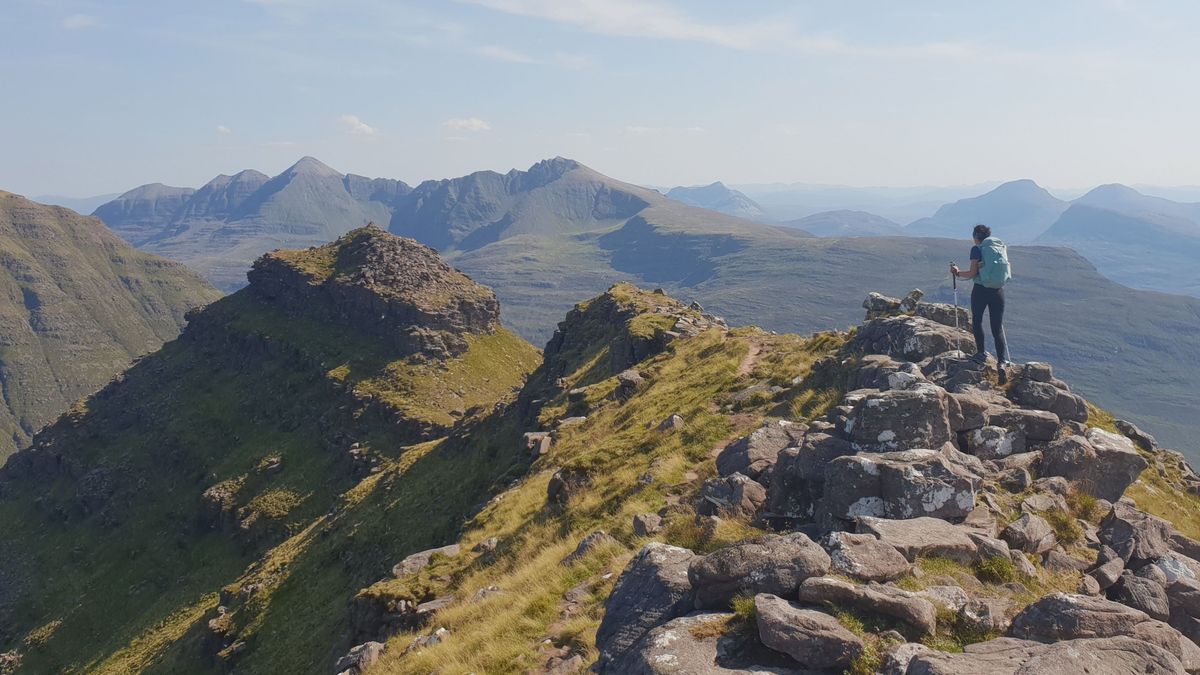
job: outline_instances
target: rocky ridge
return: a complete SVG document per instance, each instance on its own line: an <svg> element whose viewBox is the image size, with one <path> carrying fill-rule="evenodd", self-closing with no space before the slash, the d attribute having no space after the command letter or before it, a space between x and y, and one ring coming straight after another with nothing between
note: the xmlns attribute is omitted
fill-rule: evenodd
<svg viewBox="0 0 1200 675"><path fill-rule="evenodd" d="M250 291L286 311L315 315L335 326L349 324L393 342L399 353L450 356L464 352L467 346L465 335L491 333L499 326L499 304L493 291L476 283L441 260L433 250L412 240L393 236L370 223L326 245L305 250L274 251L259 258L248 274Z"/></svg>
<svg viewBox="0 0 1200 675"><path fill-rule="evenodd" d="M872 294L864 304L869 315L836 356L814 366L844 378L844 396L822 417L801 425L778 421L728 445L715 457L718 473L700 492L732 483L754 485L757 499L728 500L718 510L720 516L750 520L784 533L733 544L703 556L651 543L625 569L611 594L597 638L599 673L831 672L930 673L1121 672L1200 673L1200 612L1197 608L1200 544L1122 495L1152 463L1177 467L1181 489L1195 489L1196 477L1177 452L1161 449L1131 422L1107 423L1043 363L1027 363L1000 372L995 363L969 360L970 335L954 327L955 308L921 303L917 292L903 301ZM747 643L763 645L790 660L748 661ZM937 636L952 634L967 647L960 653L939 652ZM738 629L738 614L748 602L757 623ZM931 578L931 567L955 572Z"/></svg>

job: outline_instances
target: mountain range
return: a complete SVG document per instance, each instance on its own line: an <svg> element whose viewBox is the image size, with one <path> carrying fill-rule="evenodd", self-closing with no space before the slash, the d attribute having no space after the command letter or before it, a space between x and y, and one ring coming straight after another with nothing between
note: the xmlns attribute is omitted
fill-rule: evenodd
<svg viewBox="0 0 1200 675"><path fill-rule="evenodd" d="M0 460L25 445L36 431L124 370L135 359L153 351L179 334L188 311L221 295L195 273L180 264L134 249L94 218L81 216L68 209L40 204L0 190L0 354L0 388L4 398L0 410Z"/></svg>
<svg viewBox="0 0 1200 675"><path fill-rule="evenodd" d="M411 188L399 181L340 174L312 157L305 157L274 178L253 170L218 176L198 189L152 184L138 187L97 208L94 214L136 247L188 264L225 292L245 285L245 273L251 262L265 251L286 246L320 245L368 222L388 222L390 203Z"/></svg>
<svg viewBox="0 0 1200 675"><path fill-rule="evenodd" d="M453 264L494 289L507 309L505 323L536 344L548 340L558 319L581 297L591 296L619 280L654 285L707 306L738 322L757 322L770 329L803 332L852 323L856 317L843 298L879 289L901 294L917 286L942 301L952 299L946 269L949 260L966 261L965 234L955 240L900 237L823 238L795 228L765 225L682 204L657 192L611 179L570 159L541 161L526 171L480 172L455 179L427 181L410 190L395 182L344 177L332 170L321 172L330 189L351 195L348 185L379 185L382 190L355 189L370 207L386 211L372 219L437 249ZM1067 249L1036 246L1013 250L1017 276L1011 288L1010 339L1017 358L1053 360L1086 394L1117 412L1155 425L1165 440L1178 443L1194 431L1194 417L1183 399L1200 371L1200 337L1192 330L1200 299L1133 291L1103 277L1089 261ZM992 203L1012 214L999 197L1017 195L1057 209L1035 184L1018 182L980 200L960 202L951 212ZM291 171L271 180L280 186L292 183ZM315 162L304 160L301 169L314 169ZM208 255L198 246L193 256Z"/></svg>

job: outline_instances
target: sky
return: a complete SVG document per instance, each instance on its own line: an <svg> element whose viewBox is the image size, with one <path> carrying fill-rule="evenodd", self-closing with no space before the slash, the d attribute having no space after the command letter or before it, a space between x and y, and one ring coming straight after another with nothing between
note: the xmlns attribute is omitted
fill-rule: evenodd
<svg viewBox="0 0 1200 675"><path fill-rule="evenodd" d="M150 181L192 187L248 167L275 174L307 154L341 171L417 182L488 169L524 168L546 157L569 156L615 178L647 185L796 182L860 185L962 185L1029 177L1045 185L1075 188L1111 182L1169 185L1200 185L1200 87L1195 87L1200 4L1191 0L922 1L534 0L153 0L3 0L0 14L0 188L21 193L81 196L119 192Z"/></svg>

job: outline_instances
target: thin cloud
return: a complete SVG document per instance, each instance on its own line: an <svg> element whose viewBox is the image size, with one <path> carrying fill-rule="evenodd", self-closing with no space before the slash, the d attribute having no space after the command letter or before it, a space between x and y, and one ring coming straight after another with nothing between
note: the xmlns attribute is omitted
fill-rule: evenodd
<svg viewBox="0 0 1200 675"><path fill-rule="evenodd" d="M97 18L93 16L84 14L73 14L64 18L61 22L61 27L67 30L80 30L97 26L98 22Z"/></svg>
<svg viewBox="0 0 1200 675"><path fill-rule="evenodd" d="M354 115L344 114L339 119L342 126L346 131L352 135L361 136L372 136L376 133L376 129L370 126Z"/></svg>
<svg viewBox="0 0 1200 675"><path fill-rule="evenodd" d="M222 125L217 125L215 129L218 134L223 135L228 135L232 133L232 130L228 126Z"/></svg>
<svg viewBox="0 0 1200 675"><path fill-rule="evenodd" d="M504 47L491 45L479 46L473 50L476 54L492 60L522 64L535 64L540 62L538 60L524 53Z"/></svg>
<svg viewBox="0 0 1200 675"><path fill-rule="evenodd" d="M472 117L470 118L458 118L446 120L442 124L443 127L449 130L461 132L472 132L477 133L491 130L491 125L487 122L479 118Z"/></svg>
<svg viewBox="0 0 1200 675"><path fill-rule="evenodd" d="M670 126L654 126L630 125L624 127L623 131L630 134L644 135L657 134L705 133L706 131L702 126L688 126L684 127Z"/></svg>

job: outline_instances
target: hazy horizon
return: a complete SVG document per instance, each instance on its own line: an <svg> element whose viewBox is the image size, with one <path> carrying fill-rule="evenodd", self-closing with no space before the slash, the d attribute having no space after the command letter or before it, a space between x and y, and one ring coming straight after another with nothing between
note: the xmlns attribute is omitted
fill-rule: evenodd
<svg viewBox="0 0 1200 675"><path fill-rule="evenodd" d="M160 3L14 0L0 16L0 63L7 67L6 87L24 102L0 110L7 157L0 164L0 188L31 195L93 196L154 182L197 187L216 175L250 167L275 174L303 155L313 155L339 170L416 182L490 169L525 168L541 158L566 155L625 182L658 185L805 183L872 187L962 186L1024 178L1067 192L1105 183L1200 186L1194 125L1200 94L1185 85L1200 48L1190 37L1200 6L1179 1L1148 5L1120 0L1073 0L1048 6L1038 3L871 2L854 6L766 1L732 6L712 0L463 0L451 3L305 0L232 0L194 8Z"/></svg>

